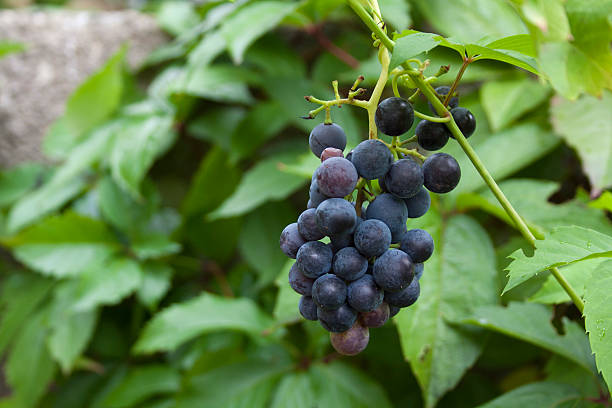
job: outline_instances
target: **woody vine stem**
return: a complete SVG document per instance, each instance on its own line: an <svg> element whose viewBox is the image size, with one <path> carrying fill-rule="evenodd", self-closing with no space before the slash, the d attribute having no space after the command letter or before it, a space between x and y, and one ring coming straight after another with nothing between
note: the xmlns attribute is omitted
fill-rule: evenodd
<svg viewBox="0 0 612 408"><path fill-rule="evenodd" d="M439 116L435 121L445 122L448 128L476 169L523 237L535 248L536 237L509 201L464 136L450 114L446 106L452 93L450 91L444 103L439 99L430 83L439 75L446 73L443 68L433 78L426 78L423 72L429 62L422 63L417 60L410 60L405 62L399 67L392 71L394 93L398 94L397 82L403 75L407 75L410 81L418 90L408 99L412 100L421 92L434 107ZM312 118L322 110L326 109L326 122L330 120L329 113L331 106L339 106L343 104L349 104L366 109L368 113L369 131L369 138L377 140L377 129L374 121L374 117L380 98L389 78L390 52L394 50L395 43L387 35L377 0L367 0L369 6L367 11L359 0L347 0L348 4L371 31L375 39L375 44L378 48L378 55L381 66L381 72L370 98L366 101L353 99L366 91L357 88L363 77L358 78L346 98L340 98L336 81L334 81L335 100L324 101L311 97L305 97L309 101L320 104L320 107L310 112L308 117ZM552 267L550 272L572 300L582 314L584 307L584 302L573 288L556 267ZM389 146L394 154L399 152L423 158L416 150L402 149L402 143L395 137ZM466 56L459 72L452 86L454 90L472 60ZM429 120L432 118L419 112L415 112L416 116ZM416 63L420 66L414 69L409 63Z"/></svg>

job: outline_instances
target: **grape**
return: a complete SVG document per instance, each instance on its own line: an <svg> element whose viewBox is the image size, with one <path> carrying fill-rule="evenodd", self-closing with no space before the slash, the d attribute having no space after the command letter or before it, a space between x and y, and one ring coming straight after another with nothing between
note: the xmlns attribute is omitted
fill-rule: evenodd
<svg viewBox="0 0 612 408"><path fill-rule="evenodd" d="M368 268L368 261L360 254L358 250L353 247L345 247L337 252L334 256L333 263L333 270L336 275L347 281L353 281L363 276L366 272Z"/></svg>
<svg viewBox="0 0 612 408"><path fill-rule="evenodd" d="M355 230L354 237L355 247L367 258L369 258L383 254L389 247L391 243L391 232L385 223L376 219L363 221Z"/></svg>
<svg viewBox="0 0 612 408"><path fill-rule="evenodd" d="M285 227L280 236L280 247L284 254L291 258L295 259L298 251L307 241L301 236L299 232L297 223L292 223Z"/></svg>
<svg viewBox="0 0 612 408"><path fill-rule="evenodd" d="M391 318L398 314L401 308L397 307L398 306L389 305L389 318Z"/></svg>
<svg viewBox="0 0 612 408"><path fill-rule="evenodd" d="M303 212L299 215L297 223L298 225L298 230L301 236L309 241L316 241L322 239L325 235L320 229L316 221L316 209L308 209Z"/></svg>
<svg viewBox="0 0 612 408"><path fill-rule="evenodd" d="M418 263L414 264L415 279L420 280L423 274L424 270L424 264L422 263Z"/></svg>
<svg viewBox="0 0 612 408"><path fill-rule="evenodd" d="M317 310L317 316L321 324L327 331L339 333L346 331L354 324L357 318L357 312L352 309L347 304L343 304L338 308L333 310L325 309L318 307Z"/></svg>
<svg viewBox="0 0 612 408"><path fill-rule="evenodd" d="M313 300L311 296L301 296L298 307L300 313L305 319L314 321L318 320L317 313L317 307Z"/></svg>
<svg viewBox="0 0 612 408"><path fill-rule="evenodd" d="M437 193L447 193L451 191L456 187L460 180L461 172L458 162L450 155L445 153L436 153L426 159L423 165L424 185L428 190Z"/></svg>
<svg viewBox="0 0 612 408"><path fill-rule="evenodd" d="M389 192L386 186L385 182L385 178L384 176L378 178L378 183L380 188L382 192L387 193Z"/></svg>
<svg viewBox="0 0 612 408"><path fill-rule="evenodd" d="M468 138L474 133L476 126L476 120L474 116L468 109L461 107L457 107L453 109L452 108L451 113L454 120L464 136L464 137ZM454 137L451 133L451 137L455 138Z"/></svg>
<svg viewBox="0 0 612 408"><path fill-rule="evenodd" d="M325 274L315 280L312 289L312 295L313 299L318 306L323 309L330 310L336 309L345 303L347 295L347 286L344 281L333 274Z"/></svg>
<svg viewBox="0 0 612 408"><path fill-rule="evenodd" d="M400 249L408 254L414 263L421 263L430 258L434 250L434 242L432 237L427 231L420 229L411 229L402 237L401 242Z"/></svg>
<svg viewBox="0 0 612 408"><path fill-rule="evenodd" d="M384 177L384 183L387 190L392 194L400 198L408 198L417 194L423 185L423 173L420 165L411 159L400 159L392 164L389 170Z"/></svg>
<svg viewBox="0 0 612 408"><path fill-rule="evenodd" d="M322 162L332 157L344 157L342 150L336 148L330 147L324 149L321 155L321 160Z"/></svg>
<svg viewBox="0 0 612 408"><path fill-rule="evenodd" d="M330 236L330 245L332 250L334 254L338 253L341 250L345 248L354 246L353 235L351 232L345 232L347 233L338 234Z"/></svg>
<svg viewBox="0 0 612 408"><path fill-rule="evenodd" d="M309 241L303 245L297 252L296 263L305 276L311 278L316 278L327 273L331 270L333 255L332 250L324 243L317 241Z"/></svg>
<svg viewBox="0 0 612 408"><path fill-rule="evenodd" d="M352 157L353 151L352 149L346 156L346 159L350 161L352 161Z"/></svg>
<svg viewBox="0 0 612 408"><path fill-rule="evenodd" d="M429 209L431 202L431 198L428 191L423 186L416 195L412 197L408 198L404 200L408 211L408 218L416 218L420 217L426 213Z"/></svg>
<svg viewBox="0 0 612 408"><path fill-rule="evenodd" d="M289 283L292 289L299 294L309 296L311 296L312 286L314 282L314 279L306 277L303 273L298 267L295 262L290 269L289 276Z"/></svg>
<svg viewBox="0 0 612 408"><path fill-rule="evenodd" d="M412 105L405 99L397 97L391 97L382 101L378 106L375 115L375 123L378 129L383 133L389 136L398 136L408 131L412 126L414 119L414 111Z"/></svg>
<svg viewBox="0 0 612 408"><path fill-rule="evenodd" d="M345 149L347 141L346 135L342 127L336 124L323 124L323 123L314 127L309 136L309 143L311 151L318 157L320 158L322 153L325 148L330 147L336 148L342 151Z"/></svg>
<svg viewBox="0 0 612 408"><path fill-rule="evenodd" d="M321 203L317 208L315 214L317 223L322 232L329 236L339 235L352 232L356 226L357 220L355 209L348 201L340 198L331 198Z"/></svg>
<svg viewBox="0 0 612 408"><path fill-rule="evenodd" d="M313 207L309 206L309 208L315 208L321 203L329 198L329 197L321 193L318 187L318 183L317 183L316 177L311 183L309 194L309 202L311 202L312 206Z"/></svg>
<svg viewBox="0 0 612 408"><path fill-rule="evenodd" d="M335 350L342 355L352 356L358 354L367 347L369 340L369 329L360 325L358 322L355 322L352 327L345 331L340 333L330 333L330 341Z"/></svg>
<svg viewBox="0 0 612 408"><path fill-rule="evenodd" d="M403 200L398 198L391 194L385 193L376 197L369 205L367 209L366 216L367 219L377 219L385 223L391 232L392 238L392 242L398 242L406 231L406 223L408 216L408 212L405 204Z"/></svg>
<svg viewBox="0 0 612 408"><path fill-rule="evenodd" d="M373 276L377 285L386 291L391 292L396 292L401 290L408 286L413 279L414 275L414 269L413 264L410 258L405 252L395 249L389 249L381 256L376 259L373 270Z"/></svg>
<svg viewBox="0 0 612 408"><path fill-rule="evenodd" d="M365 275L348 285L348 304L354 309L359 312L368 312L377 308L382 302L384 297L384 293L376 284L373 277L370 275Z"/></svg>
<svg viewBox="0 0 612 408"><path fill-rule="evenodd" d="M366 327L372 328L381 327L387 322L390 317L390 309L387 303L381 301L381 304L375 309L371 311L363 313L360 313L359 319L362 325Z"/></svg>
<svg viewBox="0 0 612 408"><path fill-rule="evenodd" d="M398 292L385 292L384 300L390 305L396 306L401 308L410 306L416 302L419 296L420 292L420 285L418 280L414 279L409 286Z"/></svg>
<svg viewBox="0 0 612 408"><path fill-rule="evenodd" d="M438 150L445 146L448 141L451 134L445 123L440 123L423 120L417 126L415 131L418 140L418 144L423 148L431 151Z"/></svg>
<svg viewBox="0 0 612 408"><path fill-rule="evenodd" d="M320 192L326 196L340 198L348 195L352 193L356 185L358 179L358 175L354 165L350 161L340 157L333 157L324 161L316 171L317 185Z"/></svg>
<svg viewBox="0 0 612 408"><path fill-rule="evenodd" d="M360 143L353 151L351 159L360 177L370 180L376 179L385 175L393 162L393 155L387 146L379 140L373 139L369 139Z"/></svg>
<svg viewBox="0 0 612 408"><path fill-rule="evenodd" d="M444 102L444 101L450 90L450 87L446 86L440 86L436 88L435 89L436 93L442 97L441 101ZM452 96L448 104L448 108L451 109L457 107L459 103L459 98L456 96ZM429 107L432 112L436 114L438 114L437 113L434 107L431 103L432 102L428 102Z"/></svg>

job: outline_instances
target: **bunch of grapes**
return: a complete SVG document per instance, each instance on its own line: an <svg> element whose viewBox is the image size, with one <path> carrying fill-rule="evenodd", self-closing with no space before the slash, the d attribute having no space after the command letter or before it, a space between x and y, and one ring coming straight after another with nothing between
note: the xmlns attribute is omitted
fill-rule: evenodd
<svg viewBox="0 0 612 408"><path fill-rule="evenodd" d="M341 354L354 355L365 349L369 340L369 328L381 327L402 308L409 307L417 301L420 293L419 281L423 274L424 264L434 252L434 241L427 231L420 229L407 229L407 219L420 217L428 211L431 202L429 192L446 193L454 189L460 180L460 167L453 157L444 153L433 154L422 162L416 157L391 152L394 147L378 139L365 140L345 156L346 134L338 124L319 124L312 131L308 140L311 150L322 162L312 176L308 206L296 221L284 229L280 238L280 247L287 256L296 260L289 272L289 284L301 297L298 310L305 319L318 321L329 332L333 347ZM379 103L375 117L375 124L382 133L395 137L406 133L414 123L413 107L406 99L391 97ZM423 150L439 150L452 137L445 124L423 120L416 126L416 137ZM457 107L458 99L454 96L448 103L454 119L467 138L475 129L475 118L467 109ZM435 90L442 99L449 91L448 87L440 87ZM328 244L321 241L329 237Z"/></svg>

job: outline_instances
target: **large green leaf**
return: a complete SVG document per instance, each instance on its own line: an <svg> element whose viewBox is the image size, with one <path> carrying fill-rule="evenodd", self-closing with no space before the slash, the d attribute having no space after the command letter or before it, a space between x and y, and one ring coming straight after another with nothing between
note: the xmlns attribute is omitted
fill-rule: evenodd
<svg viewBox="0 0 612 408"><path fill-rule="evenodd" d="M565 321L565 335L558 334L550 322L552 314L552 310L545 306L531 303L512 302L508 307L496 306L484 306L476 308L472 316L465 322L504 334L535 345L560 355L574 362L588 370L593 370L593 360L586 336L581 328L573 322Z"/></svg>
<svg viewBox="0 0 612 408"><path fill-rule="evenodd" d="M180 78L178 78L173 90L178 93L184 93L202 98L220 102L230 102L248 104L253 102L253 98L248 89L248 85L257 81L257 76L252 72L240 67L236 67L228 65L216 64L203 67L188 67Z"/></svg>
<svg viewBox="0 0 612 408"><path fill-rule="evenodd" d="M263 1L252 3L241 8L235 13L226 19L221 27L221 32L226 41L231 55L235 63L241 63L245 50L258 38L278 25L282 19L296 8L297 4L280 1Z"/></svg>
<svg viewBox="0 0 612 408"><path fill-rule="evenodd" d="M91 76L77 88L67 101L65 114L52 126L44 141L43 146L45 153L54 158L68 157L68 153L85 134L101 123L115 111L119 105L124 87L123 80L123 70L126 51L125 46L108 60L102 68Z"/></svg>
<svg viewBox="0 0 612 408"><path fill-rule="evenodd" d="M582 161L583 167L594 189L602 189L612 185L612 138L608 137L612 134L612 122L609 117L609 113L612 109L612 92L604 91L601 97L584 96L574 102L555 98L551 111L553 125L556 132L563 137L566 142L576 150Z"/></svg>
<svg viewBox="0 0 612 408"><path fill-rule="evenodd" d="M407 28L411 25L412 21L410 14L411 4L410 2L403 0L380 0L379 3L384 20L392 25L397 32Z"/></svg>
<svg viewBox="0 0 612 408"><path fill-rule="evenodd" d="M141 285L137 288L137 297L145 306L152 310L156 309L158 304L170 288L173 271L171 267L165 264L149 262L141 266L143 273Z"/></svg>
<svg viewBox="0 0 612 408"><path fill-rule="evenodd" d="M324 396L320 394L315 394L311 377L308 372L297 372L283 376L278 386L273 400L271 404L271 408L284 408L288 407L297 408L310 408L314 406L325 407L322 400Z"/></svg>
<svg viewBox="0 0 612 408"><path fill-rule="evenodd" d="M237 299L224 298L209 293L205 293L186 302L174 305L156 314L152 320L148 322L136 344L134 349L136 353L150 353L163 350L172 350L184 342L207 332L230 329L258 334L270 326L272 320L260 310L256 304L247 298Z"/></svg>
<svg viewBox="0 0 612 408"><path fill-rule="evenodd" d="M573 264L570 264L560 268L560 272L563 276L575 290L579 297L584 296L586 284L591 281L593 273L597 272L603 262L606 262L606 258L596 258L584 260ZM545 282L537 292L528 299L534 302L548 304L556 304L573 301L556 279L550 274Z"/></svg>
<svg viewBox="0 0 612 408"><path fill-rule="evenodd" d="M493 81L485 83L480 90L482 105L485 110L493 131L498 131L522 116L524 114L537 107L545 101L549 94L549 89L545 86L533 80L526 78L506 81Z"/></svg>
<svg viewBox="0 0 612 408"><path fill-rule="evenodd" d="M565 0L528 0L524 1L520 0L512 0L520 10L524 21L532 28L533 39L538 39L542 41L565 41L572 38L569 23L564 6Z"/></svg>
<svg viewBox="0 0 612 408"><path fill-rule="evenodd" d="M509 392L495 399L477 407L478 408L521 408L525 407L554 408L561 406L567 406L563 404L573 403L572 407L581 400L581 395L576 389L569 385L552 382L538 382L524 385Z"/></svg>
<svg viewBox="0 0 612 408"><path fill-rule="evenodd" d="M507 267L509 279L504 289L504 293L534 276L553 267L557 267L574 263L588 258L605 257L612 257L612 237L593 230L576 226L568 226L555 229L542 240L536 241L536 249L533 257L527 257L520 249L509 255L514 261Z"/></svg>
<svg viewBox="0 0 612 408"><path fill-rule="evenodd" d="M163 29L176 36L178 36L193 29L200 22L200 17L195 9L195 5L189 2L179 1L164 1L160 6L156 13L156 17L158 22Z"/></svg>
<svg viewBox="0 0 612 408"><path fill-rule="evenodd" d="M210 214L210 219L225 218L243 214L270 200L279 200L285 198L306 183L306 179L302 177L279 171L279 163L285 162L292 162L296 156L292 154L286 154L284 155L278 155L261 161L246 173L235 192L217 209Z"/></svg>
<svg viewBox="0 0 612 408"><path fill-rule="evenodd" d="M43 167L37 164L24 164L5 171L0 171L0 208L11 204L33 188L38 181L43 175Z"/></svg>
<svg viewBox="0 0 612 408"><path fill-rule="evenodd" d="M79 274L92 265L99 265L119 249L119 245L115 238L100 221L84 217L70 211L62 215L50 217L4 242L13 248L15 257L31 268L43 274L61 277Z"/></svg>
<svg viewBox="0 0 612 408"><path fill-rule="evenodd" d="M111 176L106 176L98 183L97 192L97 205L101 214L106 221L116 228L127 233L134 233L144 225L150 218L158 205L159 199L151 183L144 183L142 190L143 199L138 200L117 184Z"/></svg>
<svg viewBox="0 0 612 408"><path fill-rule="evenodd" d="M156 158L166 152L175 141L176 134L172 127L173 123L173 117L169 115L151 115L126 119L116 137L110 159L112 174L117 183L137 197L140 195L140 184Z"/></svg>
<svg viewBox="0 0 612 408"><path fill-rule="evenodd" d="M607 336L607 330L612 331L612 307L610 303L610 293L612 293L612 261L606 261L592 274L592 278L586 283L584 316L586 329L589 334L589 340L594 354L598 369L602 374L609 387L607 388L612 388L612 345L611 336Z"/></svg>
<svg viewBox="0 0 612 408"><path fill-rule="evenodd" d="M433 236L436 248L432 257L425 265L425 273L420 282L422 294L416 304L400 313L395 319L399 332L402 349L421 387L426 406L433 407L442 395L457 384L467 369L475 362L483 348L486 336L480 331L448 324L448 320L455 320L468 315L478 306L495 304L498 300L497 277L494 251L486 231L478 223L466 216L458 216L443 220L431 209L427 215L409 226L427 229Z"/></svg>
<svg viewBox="0 0 612 408"><path fill-rule="evenodd" d="M159 364L150 364L152 365L138 366L131 369L119 384L114 387L107 396L104 401L105 406L116 408L128 408L144 401L153 396L175 392L180 389L180 376L178 371L170 366Z"/></svg>
<svg viewBox="0 0 612 408"><path fill-rule="evenodd" d="M439 45L438 35L430 33L420 32L409 30L396 37L395 44L390 64L390 68L394 68L409 59L434 48Z"/></svg>

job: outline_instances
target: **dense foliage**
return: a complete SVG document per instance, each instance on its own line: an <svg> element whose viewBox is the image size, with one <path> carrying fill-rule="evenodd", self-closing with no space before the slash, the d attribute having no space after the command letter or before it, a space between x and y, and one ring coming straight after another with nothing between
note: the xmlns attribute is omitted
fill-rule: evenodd
<svg viewBox="0 0 612 408"><path fill-rule="evenodd" d="M278 248L280 231L305 211L312 171L322 162L308 150L308 133L324 119L304 120L313 107L303 95L334 99L331 83L337 79L344 95L359 75L366 77L360 86L371 91L380 73L379 57L368 30L342 0L159 2L149 7L174 40L152 54L140 72L127 72L123 48L76 90L66 103L66 113L49 130L42 149L58 166L30 163L0 172L0 240L1 244L0 345L5 380L11 394L0 401L0 407L363 407L418 406L487 407L608 406L612 369L612 308L609 296L612 291L612 194L605 190L612 185L612 53L612 0L379 0L388 33L396 32L390 69L413 57L431 61L425 72L439 85L451 85L462 65L462 56L473 59L459 86L460 104L475 115L478 124L469 141L538 240L532 250L457 143L451 140L442 150L458 160L462 179L452 193L432 196L431 207L423 217L409 220L409 228L429 231L436 245L420 282L420 300L371 333L369 347L357 357L341 357L331 349L328 333L316 322L303 321L298 312L299 297L287 283L292 264ZM362 110L346 106L332 110L333 121L345 129L348 152L368 136L368 119ZM584 317L549 271L556 266L584 302ZM21 50L16 44L0 44L0 56ZM427 99L416 98L415 109L428 112ZM414 84L399 80L399 90L405 94ZM392 96L390 80L384 96Z"/></svg>

